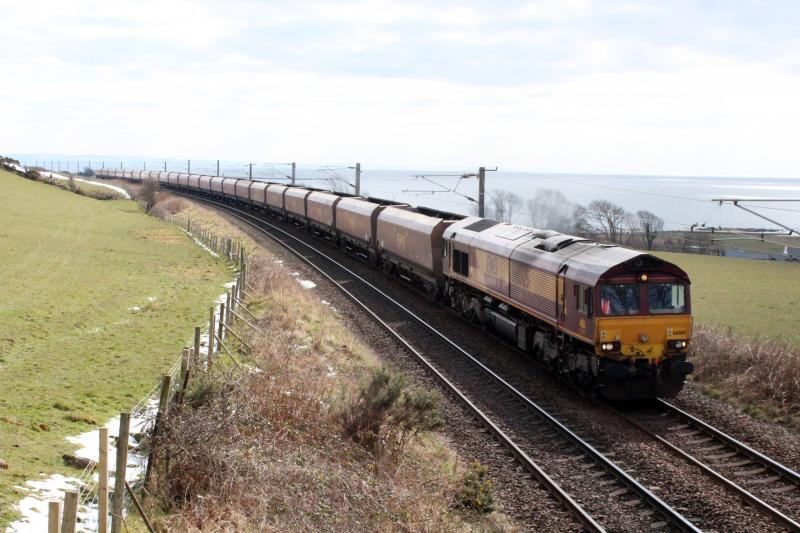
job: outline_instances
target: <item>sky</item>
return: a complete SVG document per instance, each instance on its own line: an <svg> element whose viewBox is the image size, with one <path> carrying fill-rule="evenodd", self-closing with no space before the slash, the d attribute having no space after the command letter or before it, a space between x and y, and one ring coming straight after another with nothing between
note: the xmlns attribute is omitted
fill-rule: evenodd
<svg viewBox="0 0 800 533"><path fill-rule="evenodd" d="M346 164L358 161L372 168L471 168L483 165L527 172L800 177L800 31L800 1L670 1L588 0L391 2L237 1L40 1L3 2L0 153L117 154L134 156Z"/></svg>

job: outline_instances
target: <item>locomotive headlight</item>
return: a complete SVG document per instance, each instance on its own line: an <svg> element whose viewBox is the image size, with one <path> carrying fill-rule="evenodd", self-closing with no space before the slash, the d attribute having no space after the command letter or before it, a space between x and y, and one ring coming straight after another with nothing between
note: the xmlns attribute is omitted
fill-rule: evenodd
<svg viewBox="0 0 800 533"><path fill-rule="evenodd" d="M614 341L616 342L606 343L602 343L600 346L601 350L608 352L617 351L619 351L620 347L620 346L619 342Z"/></svg>
<svg viewBox="0 0 800 533"><path fill-rule="evenodd" d="M647 274L641 274L640 279L642 283L647 282L648 278Z"/></svg>
<svg viewBox="0 0 800 533"><path fill-rule="evenodd" d="M673 350L683 350L687 348L688 346L688 341L684 340L672 340L668 342L668 349Z"/></svg>

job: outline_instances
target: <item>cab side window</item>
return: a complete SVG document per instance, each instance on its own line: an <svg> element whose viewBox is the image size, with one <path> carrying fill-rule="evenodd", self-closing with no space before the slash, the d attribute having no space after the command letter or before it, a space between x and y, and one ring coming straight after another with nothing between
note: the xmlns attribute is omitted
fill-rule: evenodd
<svg viewBox="0 0 800 533"><path fill-rule="evenodd" d="M579 284L575 284L574 288L576 299L576 309L583 314L590 315L592 306L592 293L590 288Z"/></svg>
<svg viewBox="0 0 800 533"><path fill-rule="evenodd" d="M465 277L469 277L469 254L458 250L453 250L452 261L452 268L454 272L461 275Z"/></svg>

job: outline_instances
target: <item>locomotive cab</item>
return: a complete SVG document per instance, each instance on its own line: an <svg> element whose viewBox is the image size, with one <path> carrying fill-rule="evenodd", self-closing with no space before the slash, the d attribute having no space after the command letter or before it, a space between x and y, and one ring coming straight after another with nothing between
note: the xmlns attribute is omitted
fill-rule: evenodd
<svg viewBox="0 0 800 533"><path fill-rule="evenodd" d="M596 318L595 323L594 348L599 361L598 373L604 396L616 399L636 397L639 388L655 390L659 396L672 397L680 390L687 375L693 371L693 365L686 360L692 329L690 286L688 278L679 268L651 257L640 258L621 272L610 273L599 280L593 291L593 309Z"/></svg>

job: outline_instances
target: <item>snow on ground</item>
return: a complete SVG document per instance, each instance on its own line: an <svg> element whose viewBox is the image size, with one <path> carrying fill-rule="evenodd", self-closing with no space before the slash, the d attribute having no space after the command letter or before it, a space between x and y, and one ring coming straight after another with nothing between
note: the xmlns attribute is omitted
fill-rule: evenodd
<svg viewBox="0 0 800 533"><path fill-rule="evenodd" d="M307 289L312 289L316 287L316 283L313 283L315 282L309 280L297 279L298 283L300 284L302 288Z"/></svg>
<svg viewBox="0 0 800 533"><path fill-rule="evenodd" d="M26 496L13 507L23 516L7 528L5 533L39 533L48 529L48 502L54 500L63 500L63 490L78 490L84 485L94 486L99 478L99 472L83 478L83 482L77 477L69 477L58 474L47 476L42 473L42 479L28 481L18 488L28 491ZM149 395L142 405L142 409L133 409L142 414L131 418L130 431L130 449L126 471L126 479L132 484L144 475L146 467L146 457L137 453L138 445L134 435L146 433L147 424L153 420L158 408L158 399ZM95 462L99 462L99 429L72 436L65 437L67 441L80 447L74 454L77 457ZM79 505L78 516L81 531L91 532L98 531L97 502L86 501ZM108 421L105 425L109 430L109 489L113 489L116 464L116 455L115 438L119 433L119 416ZM206 331L201 336L201 347L198 359L204 357L207 361L209 332L207 326ZM217 297L217 304L226 302L227 292ZM215 323L219 323L219 305L215 305ZM213 255L218 256L195 238L196 243ZM234 280L223 285L228 290L236 284ZM151 302L157 301L157 297L151 296L147 298ZM142 308L133 307L128 310L134 312ZM262 371L255 367L254 371Z"/></svg>
<svg viewBox="0 0 800 533"><path fill-rule="evenodd" d="M39 480L27 481L21 488L30 492L15 507L23 517L6 528L6 533L36 533L47 531L48 511L48 501L63 499L63 490L77 490L82 484L79 478L55 474ZM145 427L154 417L158 407L157 398L146 402L140 416L131 419L129 444L131 449L126 467L126 478L131 484L143 476L146 465L145 457L137 453L139 444L134 436L144 431ZM73 454L77 457L97 462L99 458L99 428L76 436L66 437L67 441L81 447ZM79 505L78 515L81 531L98 531L97 503L88 501ZM116 455L115 438L119 433L119 417L115 417L106 423L105 427L109 428L109 488L113 489L116 464ZM88 486L97 483L99 472L86 479Z"/></svg>
<svg viewBox="0 0 800 533"><path fill-rule="evenodd" d="M118 193L126 199L131 199L130 195L123 188L113 185L95 181L87 180L79 178L72 178L76 181L98 186L110 189ZM64 180L68 180L69 177L58 174L51 172L40 172L41 175L49 177L56 179Z"/></svg>

